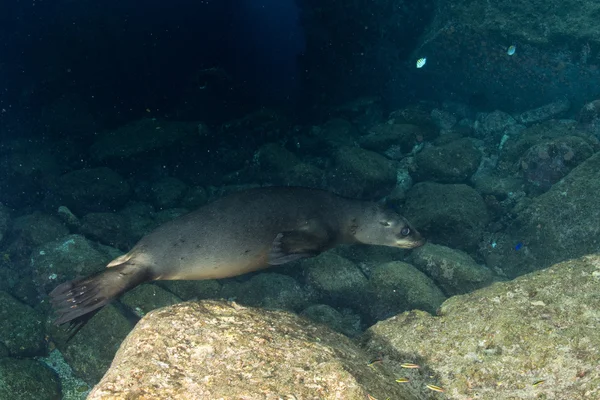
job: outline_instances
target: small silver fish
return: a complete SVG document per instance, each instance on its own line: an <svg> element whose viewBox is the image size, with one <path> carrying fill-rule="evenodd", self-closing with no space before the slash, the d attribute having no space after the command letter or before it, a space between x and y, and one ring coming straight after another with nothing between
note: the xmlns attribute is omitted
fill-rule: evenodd
<svg viewBox="0 0 600 400"><path fill-rule="evenodd" d="M424 57L417 60L416 65L417 68L421 68L425 65L427 60L426 57Z"/></svg>
<svg viewBox="0 0 600 400"><path fill-rule="evenodd" d="M507 54L510 56L514 55L516 51L516 46L514 45L510 45L512 46L509 46L507 50Z"/></svg>

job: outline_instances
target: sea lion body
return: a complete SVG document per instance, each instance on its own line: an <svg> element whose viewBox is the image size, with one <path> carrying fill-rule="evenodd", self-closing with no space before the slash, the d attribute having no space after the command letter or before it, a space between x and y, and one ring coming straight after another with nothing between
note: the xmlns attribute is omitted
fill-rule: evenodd
<svg viewBox="0 0 600 400"><path fill-rule="evenodd" d="M145 236L126 254L113 260L104 272L86 279L62 283L50 295L59 315L56 324L72 321L84 323L91 313L128 290L146 281L187 279L194 280L227 278L307 257L312 257L341 243L361 243L409 248L420 246L423 240L404 218L376 203L343 198L325 191L303 188L274 188L253 189L232 194L164 224Z"/></svg>

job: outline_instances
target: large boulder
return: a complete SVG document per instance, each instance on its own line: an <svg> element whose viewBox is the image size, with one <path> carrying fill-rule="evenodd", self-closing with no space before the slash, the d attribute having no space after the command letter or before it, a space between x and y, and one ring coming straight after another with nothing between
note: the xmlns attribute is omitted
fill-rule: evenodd
<svg viewBox="0 0 600 400"><path fill-rule="evenodd" d="M439 286L447 296L451 296L466 293L488 285L493 281L493 274L487 267L479 265L465 252L443 246L428 243L410 252L410 260L413 265L433 279L437 286Z"/></svg>
<svg viewBox="0 0 600 400"><path fill-rule="evenodd" d="M597 251L600 232L600 165L600 153L596 153L577 167L568 175L553 186L550 190L536 198L529 205L517 210L516 218L510 227L492 238L492 245L487 247L483 253L488 266L495 268L511 278L561 261Z"/></svg>
<svg viewBox="0 0 600 400"><path fill-rule="evenodd" d="M60 283L79 277L86 276L101 271L112 258L106 251L104 251L80 235L68 235L58 240L50 242L38 247L32 251L30 259L30 265L33 270L34 280L37 285L43 292L47 293Z"/></svg>
<svg viewBox="0 0 600 400"><path fill-rule="evenodd" d="M404 211L405 217L427 238L436 243L468 251L476 248L482 236L484 228L488 221L488 214L483 198L472 188L463 184L443 184L428 182L423 182L414 186L408 194Z"/></svg>
<svg viewBox="0 0 600 400"><path fill-rule="evenodd" d="M367 350L380 351L390 359L390 363L417 362L421 370L403 371L398 367L398 376L408 376L413 384L431 383L444 388L448 399L490 399L499 400L536 398L559 399L573 399L596 398L598 393L600 346L600 328L598 287L600 283L600 255L593 255L555 265L547 270L527 275L510 282L497 283L469 294L452 297L443 304L437 317L418 311L407 312L376 324L367 331L362 339Z"/></svg>
<svg viewBox="0 0 600 400"><path fill-rule="evenodd" d="M4 399L25 400L58 400L62 399L61 388L59 380L56 374L52 370L36 360L28 359L2 358L0 361L0 398Z"/></svg>
<svg viewBox="0 0 600 400"><path fill-rule="evenodd" d="M58 208L58 206L66 206L72 210L75 214L83 214L87 212L110 212L123 206L129 198L130 194L130 185L118 174L109 168L103 167L98 168L83 169L70 172L63 175L53 184L45 201L49 207Z"/></svg>
<svg viewBox="0 0 600 400"><path fill-rule="evenodd" d="M394 163L377 153L357 147L342 147L335 152L334 157L334 167L329 170L327 176L327 180L332 190L342 195L349 197L371 199L381 197L391 192L396 183L396 167Z"/></svg>
<svg viewBox="0 0 600 400"><path fill-rule="evenodd" d="M203 301L183 303L154 311L144 317L122 344L109 371L89 395L88 400L127 398L175 399L264 398L341 398L349 400L363 400L369 395L380 399L391 398L403 400L419 398L410 393L411 388L395 383L397 377L388 373L385 365L369 366L371 359L360 351L349 339L322 326L313 324L305 319L286 312L245 308L233 303Z"/></svg>
<svg viewBox="0 0 600 400"><path fill-rule="evenodd" d="M0 343L4 345L8 350L9 354L15 356L31 356L42 355L46 349L46 342L44 336L44 327L42 323L43 317L37 311L21 302L6 292L0 291L0 333Z"/></svg>
<svg viewBox="0 0 600 400"><path fill-rule="evenodd" d="M477 170L482 158L481 152L469 138L463 138L441 146L430 147L417 154L416 159L417 170L415 175L417 180L422 181L433 181L445 183L462 183L468 180Z"/></svg>

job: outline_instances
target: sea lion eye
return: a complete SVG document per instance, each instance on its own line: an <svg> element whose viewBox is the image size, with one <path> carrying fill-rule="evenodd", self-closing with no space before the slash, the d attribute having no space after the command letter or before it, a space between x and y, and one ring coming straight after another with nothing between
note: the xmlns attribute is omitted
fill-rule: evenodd
<svg viewBox="0 0 600 400"><path fill-rule="evenodd" d="M400 231L402 232L400 232L402 236L407 236L409 235L411 231L410 228L406 227L405 227Z"/></svg>

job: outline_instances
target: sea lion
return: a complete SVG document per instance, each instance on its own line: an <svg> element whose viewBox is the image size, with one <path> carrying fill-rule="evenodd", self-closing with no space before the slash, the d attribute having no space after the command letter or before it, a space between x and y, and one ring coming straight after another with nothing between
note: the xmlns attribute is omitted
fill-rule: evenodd
<svg viewBox="0 0 600 400"><path fill-rule="evenodd" d="M341 243L360 243L405 248L419 247L424 242L419 233L400 215L374 202L347 199L322 190L295 187L269 187L241 191L221 198L195 211L167 222L142 238L128 253L111 261L105 270L93 276L60 284L50 294L52 304L57 314L56 325L71 322L72 327L80 327L105 305L125 292L145 282L156 280L197 280L226 278L316 255Z"/></svg>

